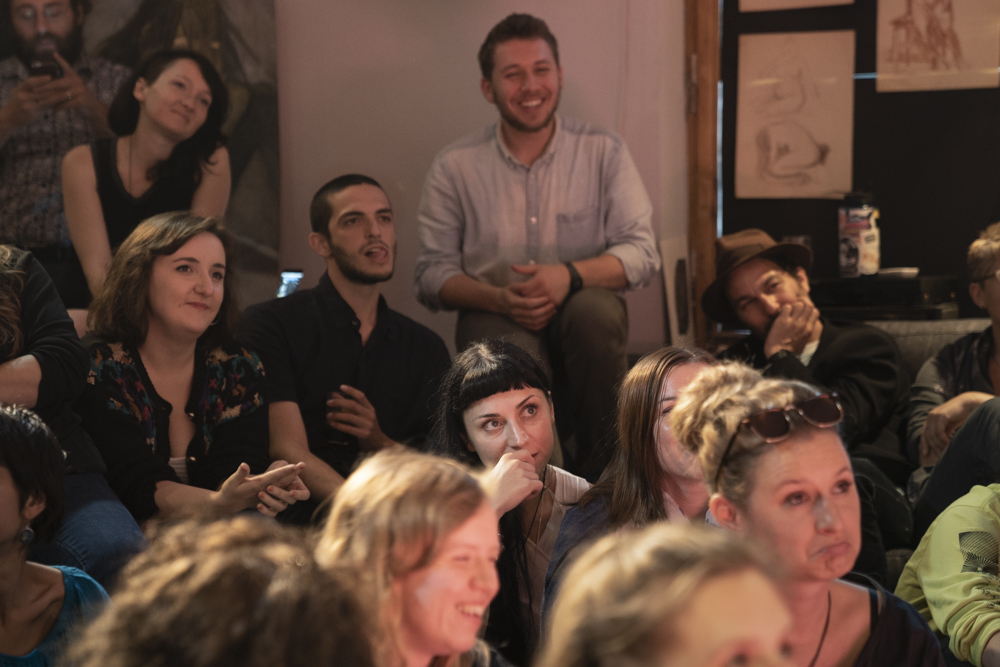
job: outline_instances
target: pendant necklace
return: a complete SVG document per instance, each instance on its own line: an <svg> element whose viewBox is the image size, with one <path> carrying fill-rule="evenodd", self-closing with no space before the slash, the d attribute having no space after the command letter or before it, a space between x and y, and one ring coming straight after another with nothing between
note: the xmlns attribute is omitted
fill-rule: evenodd
<svg viewBox="0 0 1000 667"><path fill-rule="evenodd" d="M821 636L820 641L815 654L808 667L815 667L818 658L826 637L829 625L832 606L832 595L828 589L828 607L824 627Z"/></svg>

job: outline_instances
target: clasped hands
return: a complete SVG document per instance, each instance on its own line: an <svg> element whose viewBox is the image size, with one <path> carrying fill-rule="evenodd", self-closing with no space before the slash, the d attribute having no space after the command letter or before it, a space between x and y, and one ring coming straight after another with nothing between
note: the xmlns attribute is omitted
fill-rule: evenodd
<svg viewBox="0 0 1000 667"><path fill-rule="evenodd" d="M38 76L30 77L22 82L14 89L11 99L3 109L11 126L23 126L32 122L46 109L59 110L78 109L88 117L103 107L69 63L58 54L54 53L55 58L63 70L63 77L54 79L48 76Z"/></svg>
<svg viewBox="0 0 1000 667"><path fill-rule="evenodd" d="M532 331L538 331L546 326L565 300L569 292L570 276L568 268L564 265L511 265L511 269L516 273L529 276L528 280L518 283L514 283L500 289L500 311L520 325Z"/></svg>
<svg viewBox="0 0 1000 667"><path fill-rule="evenodd" d="M234 513L254 506L262 514L272 517L296 502L307 500L311 494L299 477L299 473L306 467L304 463L290 464L280 460L272 463L265 472L258 475L252 475L248 464L242 462L236 472L228 478L213 495L213 501L223 512Z"/></svg>

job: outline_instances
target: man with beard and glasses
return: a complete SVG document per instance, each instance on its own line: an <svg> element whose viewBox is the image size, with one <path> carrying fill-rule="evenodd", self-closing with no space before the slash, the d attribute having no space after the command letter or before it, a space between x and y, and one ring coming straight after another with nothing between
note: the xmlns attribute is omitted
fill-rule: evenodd
<svg viewBox="0 0 1000 667"><path fill-rule="evenodd" d="M749 229L723 236L717 240L717 278L704 292L700 301L707 316L724 324L749 329L752 335L736 343L719 356L745 362L769 376L800 380L838 393L844 412L840 435L853 456L868 458L898 486L904 486L912 467L907 461L899 436L905 422L909 396L909 384L898 347L892 337L877 328L854 322L833 321L824 318L809 297L810 287L807 271L812 264L812 250L799 244L778 244L760 229Z"/></svg>
<svg viewBox="0 0 1000 667"><path fill-rule="evenodd" d="M357 174L340 176L321 187L311 202L309 246L326 261L327 270L317 287L247 308L240 327L240 338L261 356L267 376L272 459L307 463L301 475L313 498L291 507L278 517L297 524L311 521L318 505L336 492L361 455L401 444L421 448L432 423L432 397L450 364L448 352L439 335L388 307L378 286L392 277L397 249L392 208L382 187L372 178Z"/></svg>
<svg viewBox="0 0 1000 667"><path fill-rule="evenodd" d="M16 55L0 62L0 243L17 245L31 251L51 276L65 304L78 302L77 291L84 286L83 275L73 251L63 209L60 170L63 157L72 147L93 142L96 138L112 136L107 121L107 107L130 70L83 53L83 25L91 0L0 0L0 17L11 22ZM30 65L38 60L58 64L63 76L31 75Z"/></svg>
<svg viewBox="0 0 1000 667"><path fill-rule="evenodd" d="M526 14L511 14L491 30L479 51L482 95L499 110L499 122L444 149L435 160L425 182L418 215L420 247L414 286L419 300L432 310L459 309L456 348L490 337L504 336L536 355L553 381L557 423L564 445L565 468L594 480L604 466L607 450L602 447L614 409L615 389L627 370L628 321L621 290L643 286L660 266L651 224L652 206L628 150L619 136L556 114L562 83L557 43L544 21Z"/></svg>

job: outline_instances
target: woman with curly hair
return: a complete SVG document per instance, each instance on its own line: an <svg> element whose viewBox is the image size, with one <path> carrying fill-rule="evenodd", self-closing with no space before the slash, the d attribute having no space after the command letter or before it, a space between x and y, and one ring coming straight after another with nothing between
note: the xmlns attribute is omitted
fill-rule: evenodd
<svg viewBox="0 0 1000 667"><path fill-rule="evenodd" d="M861 504L851 460L837 429L845 414L838 397L801 381L763 378L760 373L742 364L728 363L704 371L682 392L671 416L671 427L680 442L699 457L711 495L709 507L718 524L752 542L787 581L782 591L794 619L790 642L792 662L800 667L916 665L936 667L944 665L937 638L922 617L911 607L871 579L851 572L861 550Z"/></svg>
<svg viewBox="0 0 1000 667"><path fill-rule="evenodd" d="M108 112L108 122L116 136L69 150L63 162L63 190L67 224L91 294L96 295L105 279L113 252L141 221L156 214L187 209L204 216L224 215L231 189L229 160L222 128L228 109L228 91L211 62L202 54L184 49L155 52L141 63L119 91ZM71 308L86 307L87 303L68 303Z"/></svg>
<svg viewBox="0 0 1000 667"><path fill-rule="evenodd" d="M313 667L317 666L374 667L370 614L357 595L351 576L316 566L310 541L304 533L242 515L226 522L186 521L156 530L149 549L130 563L124 573L124 583L114 594L113 601L70 649L67 663L80 667L145 667L151 665L183 665L187 667Z"/></svg>

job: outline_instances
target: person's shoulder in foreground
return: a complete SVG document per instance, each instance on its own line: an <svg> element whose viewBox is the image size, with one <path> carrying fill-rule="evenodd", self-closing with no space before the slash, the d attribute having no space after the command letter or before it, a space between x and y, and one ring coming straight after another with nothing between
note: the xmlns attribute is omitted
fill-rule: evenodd
<svg viewBox="0 0 1000 667"><path fill-rule="evenodd" d="M923 617L934 631L946 637L948 648L955 657L978 665L992 665L1000 654L1000 613L995 602L1000 596L1000 566L998 562L998 545L1000 541L1000 483L987 486L976 486L967 494L953 503L938 516L928 529L910 560L905 567L896 589L897 595L911 604Z"/></svg>

